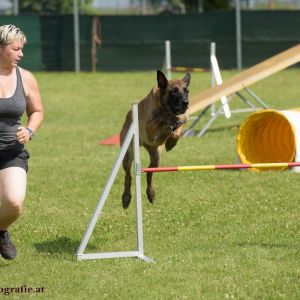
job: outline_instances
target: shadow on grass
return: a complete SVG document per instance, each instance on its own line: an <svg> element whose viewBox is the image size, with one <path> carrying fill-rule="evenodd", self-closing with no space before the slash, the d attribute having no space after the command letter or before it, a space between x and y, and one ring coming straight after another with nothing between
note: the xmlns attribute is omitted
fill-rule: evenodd
<svg viewBox="0 0 300 300"><path fill-rule="evenodd" d="M283 248L281 249L286 249L290 248L290 246L286 244L274 243L268 243L264 242L260 243L250 242L246 242L242 243L237 243L236 246L243 247L243 248L250 247L257 247L269 249L274 249L279 248L277 249Z"/></svg>
<svg viewBox="0 0 300 300"><path fill-rule="evenodd" d="M240 125L241 124L232 124L234 125L222 126L221 126L213 128L208 128L206 132L219 132L228 131L234 129L238 129ZM194 128L194 133L190 136L195 136L199 134L203 127L200 128L199 130L199 128L195 129ZM206 124L202 125L204 126Z"/></svg>
<svg viewBox="0 0 300 300"><path fill-rule="evenodd" d="M224 126L220 126L215 128L211 128L206 131L212 132L216 132L225 131L233 129L238 129L240 126L240 124L231 124L233 125Z"/></svg>
<svg viewBox="0 0 300 300"><path fill-rule="evenodd" d="M38 252L42 252L45 253L58 255L65 254L75 255L77 252L80 242L79 240L73 240L68 237L60 237L54 240L45 241L40 243L37 243L34 245ZM89 249L94 248L94 247L89 245Z"/></svg>

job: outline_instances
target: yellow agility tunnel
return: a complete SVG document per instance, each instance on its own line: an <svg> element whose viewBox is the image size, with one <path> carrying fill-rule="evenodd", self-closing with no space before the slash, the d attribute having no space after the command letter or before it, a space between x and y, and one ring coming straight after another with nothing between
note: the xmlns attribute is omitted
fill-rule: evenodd
<svg viewBox="0 0 300 300"><path fill-rule="evenodd" d="M283 111L268 109L258 111L250 115L241 125L238 132L236 140L237 144L237 152L241 162L245 164L264 163L270 163L289 162L300 161L299 149L300 145L300 108L289 110L281 110ZM256 169L255 168L251 171L263 171L270 170L270 168ZM300 167L294 167L294 171L300 171ZM279 168L276 170L283 170L288 168L286 167Z"/></svg>

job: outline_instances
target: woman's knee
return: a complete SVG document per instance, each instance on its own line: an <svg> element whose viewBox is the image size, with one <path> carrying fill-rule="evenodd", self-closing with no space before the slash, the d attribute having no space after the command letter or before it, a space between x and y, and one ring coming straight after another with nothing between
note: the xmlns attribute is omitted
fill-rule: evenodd
<svg viewBox="0 0 300 300"><path fill-rule="evenodd" d="M14 196L16 197L11 197L4 199L2 199L0 209L5 211L7 214L12 215L18 216L21 214L23 206L24 199L25 198L19 195Z"/></svg>

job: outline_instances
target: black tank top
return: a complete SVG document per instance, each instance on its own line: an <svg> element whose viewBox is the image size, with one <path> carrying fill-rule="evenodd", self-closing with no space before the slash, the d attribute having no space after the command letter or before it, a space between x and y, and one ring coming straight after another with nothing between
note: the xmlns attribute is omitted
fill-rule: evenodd
<svg viewBox="0 0 300 300"><path fill-rule="evenodd" d="M16 89L14 95L8 98L0 98L0 150L21 149L25 148L23 144L18 143L16 136L17 129L21 124L21 118L26 109L26 98L21 76L20 71L18 67L16 67L17 80L17 84Z"/></svg>

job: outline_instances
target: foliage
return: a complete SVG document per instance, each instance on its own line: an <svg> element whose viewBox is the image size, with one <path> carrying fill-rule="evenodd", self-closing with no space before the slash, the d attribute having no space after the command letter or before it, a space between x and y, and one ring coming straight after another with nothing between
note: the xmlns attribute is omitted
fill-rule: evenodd
<svg viewBox="0 0 300 300"><path fill-rule="evenodd" d="M221 10L228 10L230 7L230 0L203 0L203 9L204 11ZM199 1L191 0L182 0L186 7L186 10L189 12L198 10L198 5Z"/></svg>
<svg viewBox="0 0 300 300"><path fill-rule="evenodd" d="M73 12L73 0L38 0L40 1L32 0L20 0L19 7L20 13L25 14L67 14ZM164 4L166 8L172 6L175 8L180 6L180 4L184 4L187 12L193 12L198 10L199 1L191 0L170 0L166 1L156 0L151 0L151 2L154 6L158 6ZM206 11L212 10L229 9L230 7L230 0L203 0L203 9ZM81 12L90 13L97 13L97 10L92 8L91 4L94 0L85 0L83 5L81 0L77 0L79 9Z"/></svg>
<svg viewBox="0 0 300 300"><path fill-rule="evenodd" d="M179 5L180 5L180 3L184 4L187 12L193 12L198 11L199 1L191 0L170 0L166 1L156 0L151 0L151 4L158 5L164 2L174 6ZM204 0L202 1L203 9L204 11L217 10L228 10L230 7L231 0Z"/></svg>
<svg viewBox="0 0 300 300"><path fill-rule="evenodd" d="M52 14L69 13L73 13L73 0L38 0L40 1L32 0L20 0L20 12L24 14ZM79 9L83 9L85 7L81 5L81 0L78 0L78 5ZM86 0L86 5L92 3L92 0Z"/></svg>

